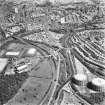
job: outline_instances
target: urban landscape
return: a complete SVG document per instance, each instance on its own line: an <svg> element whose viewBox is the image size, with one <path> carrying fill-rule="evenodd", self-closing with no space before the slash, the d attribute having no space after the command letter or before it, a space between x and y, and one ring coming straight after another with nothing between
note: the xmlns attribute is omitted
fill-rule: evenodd
<svg viewBox="0 0 105 105"><path fill-rule="evenodd" d="M0 85L0 105L105 105L105 1L103 0L0 0Z"/></svg>

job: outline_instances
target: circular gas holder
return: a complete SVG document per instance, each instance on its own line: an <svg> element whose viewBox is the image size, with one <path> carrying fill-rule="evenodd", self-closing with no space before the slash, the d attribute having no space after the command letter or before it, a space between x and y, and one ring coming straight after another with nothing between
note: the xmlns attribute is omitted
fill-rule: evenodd
<svg viewBox="0 0 105 105"><path fill-rule="evenodd" d="M51 95L55 84L54 85L54 80L56 80L56 63L58 62L53 62L55 61L44 56L48 56L48 54L47 50L45 49L44 50L36 46L28 44L27 45L17 41L11 40L13 41L7 41L2 48L1 52L3 52L1 56L0 55L0 59L4 60L5 62L4 68L1 70L0 75L2 79L1 80L5 79L4 80L9 84L5 84L2 80L1 82L1 86L3 84L7 85L3 87L10 86L5 90L7 91L3 92L4 96L2 96L2 98L0 101L2 104L11 105L27 105L25 104L32 105L47 104L49 99ZM0 88L0 91L3 91L3 88ZM7 96L4 94L10 94ZM11 80L13 78L14 81ZM45 50L46 50L46 52L44 51ZM8 77L8 81L7 79ZM10 78L10 82L9 81ZM13 93L10 93L11 92Z"/></svg>

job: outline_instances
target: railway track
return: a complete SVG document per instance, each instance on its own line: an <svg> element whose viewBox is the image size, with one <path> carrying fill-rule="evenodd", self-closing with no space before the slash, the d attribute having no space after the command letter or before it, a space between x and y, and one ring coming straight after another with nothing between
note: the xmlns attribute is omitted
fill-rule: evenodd
<svg viewBox="0 0 105 105"><path fill-rule="evenodd" d="M71 69L70 68L71 72L71 76L70 74L66 82L64 83L68 83L69 81L69 87L74 96L82 102L87 105L90 105L86 100L82 99L82 97L78 95L75 91L72 86L71 79L73 75L77 73L77 71L75 65L74 57L75 55L73 51L73 43L72 38L69 39L68 37L66 41L66 46L71 49L68 55L69 61L70 59L69 64L70 62L72 66L70 67Z"/></svg>
<svg viewBox="0 0 105 105"><path fill-rule="evenodd" d="M63 52L63 49L61 49L60 51L59 49L59 52L63 57L64 60L66 58L65 62L66 60L66 64L68 67L66 68L70 70L68 71L69 70L66 70L68 74L68 77L66 81L59 87L58 91L56 91L55 100L57 100L57 98L59 95L60 91L66 83L68 83L71 79L72 75L74 75L74 70L76 74L76 71L74 67L73 68L74 63L75 62L71 60L74 58L71 58L71 53L67 54L66 52L66 56ZM38 43L33 41L34 42L27 41L29 40L24 39L27 43L30 42L30 44L33 44L33 42L36 43ZM67 40L68 42L65 42L67 43L70 41L68 41L68 37ZM40 46L38 45L37 45L38 47ZM49 47L51 47L50 45ZM68 45L67 44L67 46L68 46ZM70 69L70 68L71 68L72 69ZM72 72L71 73L71 71L72 71Z"/></svg>
<svg viewBox="0 0 105 105"><path fill-rule="evenodd" d="M99 69L95 67L97 66L104 67L99 65L100 64L96 65L96 62L97 61L93 61L95 62L94 64L92 59L91 63L89 60L91 58L87 59L90 56L92 56L85 50L84 50L83 46L75 44L75 46L74 48L73 44L74 46L74 40L73 42L72 38L67 37L67 39L65 41L66 48L70 48L69 50L70 52L65 54L65 52L62 48L59 52L59 53L62 57L63 61L64 60L66 67L66 71L68 75L68 77L66 81L62 84L56 92L55 98L56 97L54 100L56 100L60 92L60 91L66 83L67 83L71 80L71 76L75 74L76 72L76 71L73 58L73 53L74 55L74 56L78 58L81 62L83 64L90 70L93 71L92 67L93 65L95 69ZM45 47L47 46L48 49L51 48L55 50L55 49L59 49L57 47L53 46L51 46L42 42L32 41L21 38L18 36L13 36L13 37L6 39L8 40L4 43L7 43L9 40L10 42L15 39L15 41L19 42L17 41L19 41L29 46L30 45L37 47L37 49L39 49L46 53L46 55L50 55L49 51L46 51ZM97 50L95 53L94 49L96 49L90 44L86 45L88 44L85 45L91 49L88 50L90 50L94 53L96 54L96 52L101 55L100 51ZM75 39L76 40L81 43L85 43L85 41L80 39L79 37L75 36L74 35ZM77 97L83 102L86 100L84 100L76 94L74 90L72 89L73 92L76 96ZM81 51L82 51L84 55L81 55L81 53L78 53L77 49L76 50L75 47ZM52 58L52 59L57 69L56 63L53 57ZM30 34L21 34L23 35L19 35L23 37L28 35ZM55 90L53 90L53 92L52 97L54 96L55 92ZM99 72L98 74L98 76L100 72L101 75L101 72L97 71L94 72L97 74L96 72ZM56 88L58 84L58 83L57 81L56 84ZM88 105L89 105L86 101L85 103ZM43 105L43 103L40 103L40 105ZM4 44L3 46L0 47L3 48ZM41 46L45 46L44 48ZM52 98L52 99L50 101L54 99ZM33 31L32 33L34 33ZM86 59L84 59L85 57ZM84 63L85 61L85 65ZM50 103L48 104L50 105Z"/></svg>
<svg viewBox="0 0 105 105"><path fill-rule="evenodd" d="M22 39L18 37L12 37L12 38L10 38L8 42L12 42L12 40L14 40L15 39L15 42L21 42L22 44L26 44L27 46L30 46L31 45L31 46L35 46L35 48L39 49L46 53L46 55L50 55L49 50L48 49L51 48L51 46L46 46L46 44L40 43L39 42L35 42L35 41L29 41L30 40ZM58 83L58 80L60 80L60 78L59 78L59 73L61 72L57 70L59 72L57 73L58 75L57 75L58 77L57 78L59 78L59 79L57 79L57 81L56 81L56 85L54 89L56 89L57 88L57 86L59 83ZM57 66L56 63L57 61L55 61L55 59L52 57L52 60L54 62L54 65L56 66L55 68L57 69ZM62 56L63 61L65 62L64 60L65 60L64 56L59 52L60 53L60 58ZM55 93L55 90L53 90L52 98ZM57 49L57 48L52 47L53 49ZM40 105L44 105L41 102ZM6 46L6 42L4 46ZM67 63L64 64L67 65ZM66 68L65 68L65 71L66 71ZM45 48L47 48L47 50ZM57 97L57 95L55 95ZM3 46L2 46L3 49ZM59 67L60 67L60 64ZM45 46L45 47L44 46ZM66 66L65 66L66 67ZM60 69L60 68L59 68ZM52 100L52 99L51 99Z"/></svg>

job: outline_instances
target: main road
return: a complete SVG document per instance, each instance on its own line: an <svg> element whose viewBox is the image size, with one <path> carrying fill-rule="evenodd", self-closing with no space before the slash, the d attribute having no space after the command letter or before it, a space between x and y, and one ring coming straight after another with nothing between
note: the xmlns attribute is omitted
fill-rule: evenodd
<svg viewBox="0 0 105 105"><path fill-rule="evenodd" d="M2 49L6 47L6 43L8 42L12 42L14 40L18 42L22 42L21 43L26 45L28 46L32 46L37 48L38 49L42 50L42 52L44 52L49 56L51 57L53 62L55 66L56 72L55 76L55 80L51 81L53 82L53 86L54 86L50 95L50 99L49 100L48 105L51 105L53 103L54 105L54 103L58 98L60 92L65 85L65 83L66 85L69 81L71 85L70 79L71 81L71 78L76 72L74 57L72 53L73 41L72 43L71 37L73 36L67 35L64 41L65 47L59 50L58 49L60 48L52 46L51 46L48 44L42 43L44 42L30 41L22 38L20 34L20 37L19 35L17 36L13 36L7 39L7 41L5 41L5 42L1 47ZM53 50L57 51L58 54L57 57L59 59L55 60L54 57L50 54L49 49L53 49ZM88 105L89 105L88 103L75 93L75 92L72 88L71 86L71 90L76 97L80 99L80 100ZM44 98L43 96L43 100L39 102L39 105L43 105L44 101L44 99L45 101L47 97L48 99L47 94ZM65 80L60 83L61 80L64 75L60 75L64 73L65 73L65 76L67 73L67 76ZM64 64L65 66L64 70L62 72L61 68L62 70L61 65ZM29 34L22 34L22 36L26 36ZM33 31L32 33L34 33ZM62 62L64 63L61 63Z"/></svg>
<svg viewBox="0 0 105 105"><path fill-rule="evenodd" d="M50 47L51 48L56 51L57 51L58 55L56 56L58 56L57 65L57 72L56 79L54 83L55 84L53 89L52 92L51 96L49 100L48 105L51 105L53 102L53 105L56 101L58 97L60 92L65 85L66 85L69 81L71 85L71 82L70 82L73 75L77 73L75 65L74 57L73 52L73 48L72 50L73 46L73 41L71 39L72 36L68 35L65 39L64 44L65 42L65 47L61 49L55 47L54 49L54 46L51 46L42 42L41 44L41 41L39 45L39 42L31 41L24 39L22 39L18 37L12 37L15 38L17 40L19 40L24 43L27 44L29 44L37 46L39 48L40 48L48 52L49 54L50 55L49 51L48 50L48 49L46 50L45 47L44 48L44 49L42 48L44 47L42 46L46 46L46 48ZM64 70L67 74L67 77L65 81L61 84L59 84L60 77L59 77L61 72L60 68L61 69L60 65L61 67L61 63L62 59L64 62L62 62L66 64L64 65L66 65ZM87 105L91 105L89 103L76 94L72 87L71 86L71 90L76 97ZM40 103L40 105L43 105L43 103ZM54 59L54 58L52 59L56 62Z"/></svg>
<svg viewBox="0 0 105 105"><path fill-rule="evenodd" d="M89 103L76 93L72 86L71 79L72 76L77 73L76 67L75 63L74 56L73 52L74 44L72 40L72 38L75 33L70 33L72 34L66 35L66 37L63 43L66 45L64 45L66 48L66 55L68 59L69 65L69 73L70 73L67 80L66 80L65 84L68 83L70 84L70 87L69 87L71 91L77 99L78 99L82 102L87 105L90 105L90 103Z"/></svg>
<svg viewBox="0 0 105 105"><path fill-rule="evenodd" d="M46 92L46 93L42 99L39 103L39 105L43 105L46 100L48 97L49 96L50 98L48 104L50 105L53 101L53 104L56 99L55 97L57 97L56 92L60 89L61 85L65 82L66 78L66 67L67 63L65 63L65 59L64 55L61 54L63 53L58 52L58 51L58 48L57 47L53 47L49 45L42 43L35 41L37 42L33 41L31 41L18 37L14 36L9 38L8 39L1 47L3 49L5 49L8 44L14 42L20 43L25 45L31 47L31 46L36 48L41 54L46 54L42 56L46 56L43 58L47 58L50 59L53 63L55 65L53 65L55 69L55 73L53 75L54 77L52 81L53 86L54 87L48 90L51 92L50 96L47 94L50 92ZM58 53L57 57L59 59L56 59L52 56L54 55L51 55L49 51L51 50L49 49L54 49L52 50L57 51ZM64 65L64 68L61 68L62 65ZM64 78L65 78L65 80L61 80Z"/></svg>

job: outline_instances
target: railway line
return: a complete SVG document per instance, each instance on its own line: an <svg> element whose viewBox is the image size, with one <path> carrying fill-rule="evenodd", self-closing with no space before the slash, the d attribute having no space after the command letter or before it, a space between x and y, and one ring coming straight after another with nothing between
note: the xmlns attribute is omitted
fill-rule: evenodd
<svg viewBox="0 0 105 105"><path fill-rule="evenodd" d="M23 2L19 7L14 8L17 9L16 15L17 17L19 13L19 20L17 18L15 19L23 23L27 21L25 25L30 26L28 27L24 26L20 27L24 30L21 32L15 29L15 24L14 22L12 26L7 27L6 28L5 32L0 26L0 32L4 38L5 39L0 39L2 42L0 46L0 51L4 49L5 51L3 52L6 52L7 45L11 43L12 42L16 43L20 43L25 46L34 48L39 52L41 56L40 57L42 61L41 64L39 63L42 67L42 69L35 67L37 65L32 66L32 71L36 71L36 76L32 76L35 77L37 82L37 77L41 79L45 79L48 80L48 78L43 78L39 76L37 76L38 69L40 73L44 74L43 69L44 65L41 65L43 61L47 61L46 70L44 71L48 71L47 68L49 69L48 64L51 68L51 79L50 84L45 86L45 87L49 87L45 90L45 92L43 96L37 104L37 101L35 101L37 105L55 105L59 99L60 92L61 92L63 87L68 83L69 83L70 87L69 87L74 96L82 102L87 105L90 105L84 98L73 89L71 79L74 75L78 73L76 65L75 58L82 64L92 73L97 76L105 79L105 49L100 46L96 43L87 38L87 40L81 36L78 35L79 32L83 32L87 30L104 30L104 16L98 16L101 14L95 13L94 15L94 11L93 7L91 11L91 3L88 12L88 8L83 8L88 6L88 3L84 5L84 2L83 5L81 1L78 6L78 2L76 5L72 3L63 5L54 6L51 4L38 5L34 7L29 8L29 6L34 6L30 4L32 3ZM33 37L38 33L43 32L47 33L47 31L51 31L59 34L64 34L63 38L60 38L63 40L59 40L64 46L57 45L55 40L49 40L52 37L45 36L41 36L41 34L36 38L33 41ZM23 48L24 51L22 51L23 53L16 57L17 59L26 58L25 54L22 54L27 50ZM8 64L4 69L6 69L0 74L4 75L7 68L8 68ZM55 42L54 45L50 45L50 41ZM32 23L42 24L41 25L37 27L37 25ZM30 35L34 36L29 39L28 38L29 34ZM5 53L4 55L0 57L6 57ZM47 17L43 17L46 13ZM44 39L49 39L47 40L49 41L44 41ZM6 104L9 105L14 105L14 103L12 104ZM43 22L46 21L50 21L46 23ZM37 38L38 40L39 38L40 42L38 42ZM28 18L28 15L32 15L30 16ZM100 11L98 11L99 8L97 10L99 13ZM9 20L13 19L9 17L10 18ZM16 24L18 23L15 20ZM15 18L15 15L14 17L13 21ZM45 18L44 20L41 18ZM44 83L39 82L42 84ZM35 27L33 26L36 25ZM24 71L23 69L22 72Z"/></svg>
<svg viewBox="0 0 105 105"><path fill-rule="evenodd" d="M66 52L66 56L62 51L64 50L63 49L59 50L59 52L64 58L62 59L65 59L65 55L67 59L64 61L66 61L66 65L69 65L68 70L69 68L69 73L67 69L66 71L68 72L68 77L66 81L62 84L56 92L55 99L56 101L57 99L59 94L64 85L70 81L73 74L74 75L76 72L74 65L73 67L74 63L71 53L72 55L71 51L67 53ZM66 41L67 48L70 49L70 46L71 45L73 45L69 43L68 37ZM35 42L31 42L27 40L24 39L27 43L30 42L30 44L35 44ZM81 99L77 94L76 97L77 97L83 101L82 97ZM50 105L51 100L53 100L51 97L49 104ZM73 93L74 95L75 93L72 89ZM54 93L53 92L52 96L53 98ZM39 47L42 47L38 45L36 45ZM56 90L52 91L54 92ZM36 41L36 43L37 43L37 42ZM51 46L50 45L50 47L51 47ZM72 50L72 49L71 48L71 50ZM85 101L85 103L86 103L86 102ZM41 105L42 105L42 104L41 103ZM87 103L87 105L88 105L88 104ZM68 48L68 47L69 47L69 48Z"/></svg>
<svg viewBox="0 0 105 105"><path fill-rule="evenodd" d="M45 53L50 56L49 50L48 49L52 47L51 46L47 46L42 43L42 44L34 41L30 41L25 39L22 39L17 37L13 37L9 39L9 42L13 42L11 41L15 39L15 42L21 42L22 44L26 44L28 46L33 45L31 46L35 46L37 49L41 49L39 51L41 50ZM58 69L56 64L57 60L56 62L52 56L52 61L53 61L55 66L56 66L55 68L57 69L58 72L57 74L59 74L56 76L58 76L56 81L56 85L54 89L58 88L56 86L59 84L58 81L60 70L59 71L58 70L59 68L60 69L60 63L58 68ZM61 53L59 57L62 57L61 60L64 60L63 56ZM53 91L52 98L55 93L55 90L53 90ZM3 45L6 46L6 45L7 44ZM45 49L46 47L47 49L47 50ZM67 65L66 62L65 65ZM41 103L40 103L40 104L44 105ZM65 70L66 72L66 67ZM54 47L53 49L55 49ZM11 39L11 40L10 41L10 39ZM44 46L45 46L45 47L44 48ZM2 46L2 48L3 48L3 47ZM44 56L44 55L43 54L43 56ZM60 79L59 78L59 80L60 80ZM52 99L51 98L51 100L52 100Z"/></svg>
<svg viewBox="0 0 105 105"><path fill-rule="evenodd" d="M70 65L69 64L68 57L66 57L65 52L64 53L63 49L59 49L61 50L58 49L58 55L59 53L58 57L59 55L59 64L61 60L62 61L63 60L65 64L65 72L67 72L67 75L70 75L70 70L69 69ZM29 40L23 39L25 41L30 44L34 45L42 49L44 52L45 48L42 47L47 45L48 48L51 48L55 50L56 49L58 48L56 48L52 47L49 45L42 43L39 44L39 42L32 41L30 42ZM52 96L52 98L54 94L55 96L54 100L55 99L56 100L60 91L67 82L66 80L63 84L59 84L62 86L58 86L60 87L56 90L58 91L52 91L54 92ZM57 69L60 69L60 67L57 68L57 65L56 68ZM56 83L57 86L59 83ZM59 72L56 74L59 74L60 70ZM51 59L54 60L54 58ZM52 99L51 97L51 99L50 102ZM60 66L60 64L58 65ZM58 82L57 80L56 82ZM48 104L50 105L50 103ZM36 45L36 44L37 44L38 45ZM50 53L49 54L50 56ZM57 70L57 71L58 71L59 70ZM59 78L59 80L60 80L60 79Z"/></svg>
<svg viewBox="0 0 105 105"><path fill-rule="evenodd" d="M54 101L57 100L59 94L64 85L70 81L72 76L77 73L75 67L74 63L75 64L73 56L74 56L84 65L93 73L103 78L104 74L103 73L99 71L99 69L104 70L105 68L101 63L102 62L98 63L94 60L93 61L93 56L90 61L91 53L95 54L98 53L98 55L99 55L104 59L100 51L94 51L95 48L89 44L85 43L85 41L80 39L79 37L74 35L74 39L72 38L68 38L71 36L67 36L65 39L65 46L68 50L67 52L67 49L65 53L65 49L60 49L58 53L61 58L61 60L63 60L64 61L66 66L65 71L66 71L68 76L66 81L62 84L59 86L59 90L58 88L57 91L56 90L56 89L58 86L59 82L58 83L58 79L57 80L55 84L56 84L55 89L54 87L53 94L51 95L52 97L50 99L49 104L50 105L50 104L53 100L54 96L56 97L54 100ZM21 38L21 34L19 38L19 36L13 36L7 39L3 45L1 47L2 50L6 45L7 42L12 42L10 41L15 40L16 42L20 42L19 41L23 44L26 44L28 46L32 45L33 46L40 50L39 51L43 52L47 55L50 56L50 55L52 56L52 60L57 70L57 68L56 62L52 55L48 52L49 48L53 48L51 49L58 51L55 49L59 49L55 46L51 46L42 42L32 41ZM74 95L83 102L87 104L87 105L91 105L90 104L86 102L86 101L76 94L74 90L73 90L71 86L71 89ZM82 43L85 44L86 47L89 48L89 52L88 54L86 48L85 51L83 45L81 45ZM29 35L27 34L22 34L23 37ZM56 70L59 72L56 74L60 75L59 74L60 71ZM42 105L44 104L40 102L40 105ZM74 42L74 40L78 41L79 42ZM55 95L55 90L56 92L56 94ZM58 78L59 78L60 77L56 77ZM32 33L34 33L33 31ZM82 51L82 55L81 53ZM43 56L45 56L44 54ZM60 65L59 68L60 69ZM45 98L44 100L46 100Z"/></svg>
<svg viewBox="0 0 105 105"><path fill-rule="evenodd" d="M45 52L41 49L45 54L43 55L46 56L44 55L49 53L47 51ZM36 46L35 47L36 49ZM48 92L47 91L47 93L48 93Z"/></svg>
<svg viewBox="0 0 105 105"><path fill-rule="evenodd" d="M76 93L72 86L71 79L73 75L77 73L77 71L75 65L74 57L75 55L73 51L73 40L72 42L71 38L68 38L71 36L68 36L65 43L68 49L69 48L70 49L68 54L67 55L70 61L68 62L73 66L70 66L70 69L71 73L68 78L66 82L64 83L68 83L69 81L69 87L74 96L82 102L87 105L90 105L90 103L89 103L85 100L81 98L83 97L79 96L80 95Z"/></svg>

